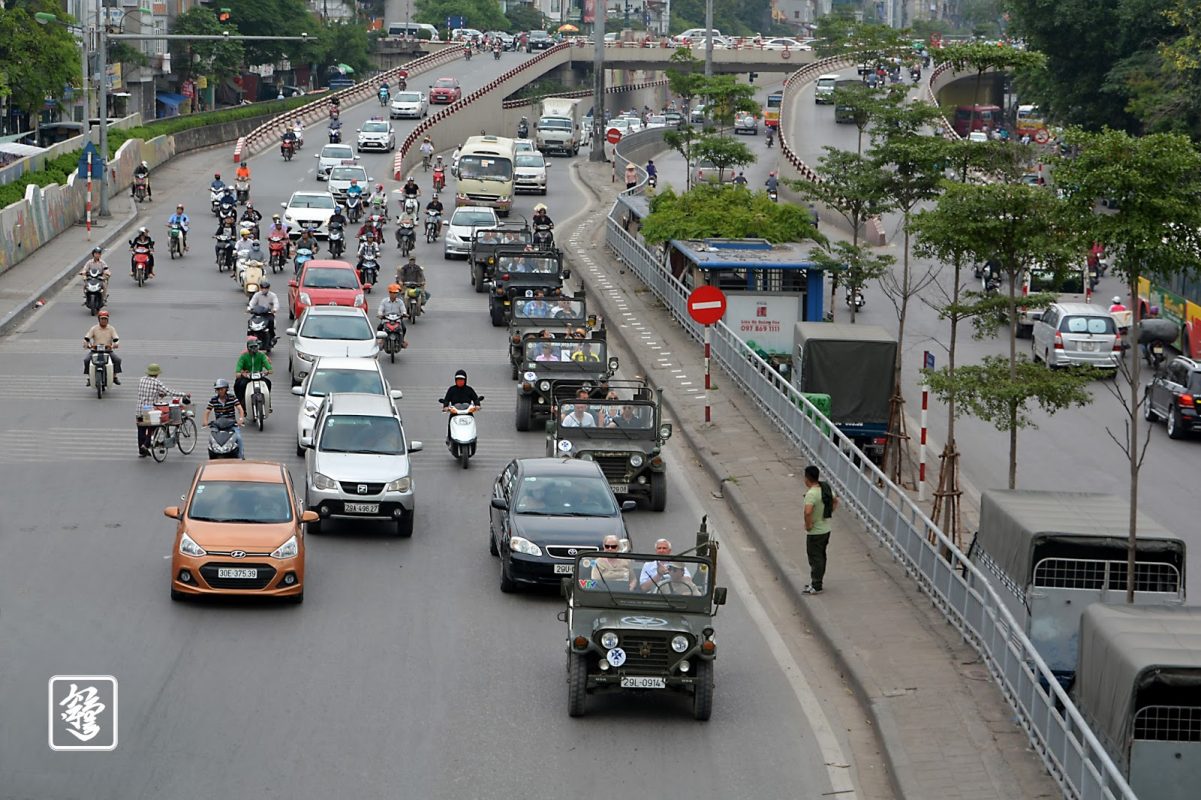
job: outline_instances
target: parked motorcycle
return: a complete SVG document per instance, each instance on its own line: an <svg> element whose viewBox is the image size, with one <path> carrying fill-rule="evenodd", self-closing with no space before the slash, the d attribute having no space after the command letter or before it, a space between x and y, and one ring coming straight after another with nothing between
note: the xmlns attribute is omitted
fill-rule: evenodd
<svg viewBox="0 0 1201 800"><path fill-rule="evenodd" d="M423 312L423 306L425 295L424 287L418 284L404 284L404 291L406 311L411 321L415 324L419 317Z"/></svg>
<svg viewBox="0 0 1201 800"><path fill-rule="evenodd" d="M237 180L235 183L236 203L240 205L245 205L249 199L249 180Z"/></svg>
<svg viewBox="0 0 1201 800"><path fill-rule="evenodd" d="M435 210L427 210L425 229L427 243L431 244L437 241L440 235L440 231L442 222L441 214Z"/></svg>
<svg viewBox="0 0 1201 800"><path fill-rule="evenodd" d="M401 250L402 258L406 258L413 250L415 246L415 227L412 220L407 218L402 220L395 233L398 248Z"/></svg>
<svg viewBox="0 0 1201 800"><path fill-rule="evenodd" d="M247 404L246 414L251 423L257 425L260 432L264 429L265 419L271 412L270 391L266 383L263 379L263 373L255 372L250 374L250 381L246 387L245 393Z"/></svg>
<svg viewBox="0 0 1201 800"><path fill-rule="evenodd" d="M846 303L848 307L852 308L857 312L861 310L865 305L865 298L861 289L854 289L848 288L846 294Z"/></svg>
<svg viewBox="0 0 1201 800"><path fill-rule="evenodd" d="M277 273L283 270L286 261L288 245L286 237L278 235L274 235L269 238L269 265L273 273Z"/></svg>
<svg viewBox="0 0 1201 800"><path fill-rule="evenodd" d="M132 259L133 275L135 282L139 287L143 286L148 277L148 268L151 252L149 247L142 245L136 245L132 248L133 254Z"/></svg>
<svg viewBox="0 0 1201 800"><path fill-rule="evenodd" d="M229 417L218 417L210 422L209 429L208 455L210 460L219 459L235 459L238 457L236 435L236 421Z"/></svg>
<svg viewBox="0 0 1201 800"><path fill-rule="evenodd" d="M96 391L97 398L102 399L104 394L112 383L115 375L111 348L103 345L94 345L91 349L92 353L89 362L89 378L90 384Z"/></svg>
<svg viewBox="0 0 1201 800"><path fill-rule="evenodd" d="M219 272L234 268L234 239L232 235L223 233L214 237L217 242L215 249L216 263Z"/></svg>
<svg viewBox="0 0 1201 800"><path fill-rule="evenodd" d="M340 258L345 249L345 235L343 226L336 224L331 224L329 227L328 244L331 258L336 259Z"/></svg>
<svg viewBox="0 0 1201 800"><path fill-rule="evenodd" d="M478 436L475 414L481 406L464 403L460 403L445 407L446 412L452 415L449 428L450 433L447 445L452 456L466 469L471 457L475 455ZM481 404L485 397L480 396L479 400ZM445 406L445 399L438 400Z"/></svg>
<svg viewBox="0 0 1201 800"><path fill-rule="evenodd" d="M92 316L96 315L104 306L106 302L106 283L103 276L103 270L99 268L89 267L84 279L85 304Z"/></svg>
<svg viewBox="0 0 1201 800"><path fill-rule="evenodd" d="M247 336L253 336L259 340L261 350L270 355L275 343L270 334L272 315L266 306L255 306L249 312L249 319L247 325Z"/></svg>
<svg viewBox="0 0 1201 800"><path fill-rule="evenodd" d="M382 332L386 335L383 341L383 349L389 356L391 362L395 363L395 356L404 346L405 327L401 316L397 314L389 314L384 316L382 323Z"/></svg>

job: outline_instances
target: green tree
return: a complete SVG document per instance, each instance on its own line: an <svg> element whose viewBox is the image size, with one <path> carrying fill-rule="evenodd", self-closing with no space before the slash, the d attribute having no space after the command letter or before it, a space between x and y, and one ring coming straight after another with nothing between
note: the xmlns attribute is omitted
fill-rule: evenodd
<svg viewBox="0 0 1201 800"><path fill-rule="evenodd" d="M689 119L690 112L693 99L701 95L707 80L703 73L704 62L695 58L689 48L683 47L676 50L669 59L671 65L666 71L670 92L684 101L684 111L685 119Z"/></svg>
<svg viewBox="0 0 1201 800"><path fill-rule="evenodd" d="M268 36L314 36L318 29L317 19L310 11L304 0L221 0L221 7L230 9L230 22L224 27L233 27L241 35ZM312 63L320 45L316 42L286 41L252 41L243 43L244 57L247 65L274 64L286 58L297 63Z"/></svg>
<svg viewBox="0 0 1201 800"><path fill-rule="evenodd" d="M242 44L237 41L170 41L170 48L174 73L184 79L203 75L222 79L239 73L243 64L244 56ZM170 32L174 34L209 35L220 35L226 30L210 8L198 6L183 13L174 20Z"/></svg>
<svg viewBox="0 0 1201 800"><path fill-rule="evenodd" d="M544 24L544 16L534 4L518 3L510 3L505 13L507 24L504 29L510 32L514 32L543 29Z"/></svg>
<svg viewBox="0 0 1201 800"><path fill-rule="evenodd" d="M749 35L769 28L771 24L771 0L744 0L738 3L714 3L713 27L725 35ZM672 4L671 11L670 30L673 35L688 29L705 27L705 0L677 0ZM633 26L634 20L632 16L631 21Z"/></svg>
<svg viewBox="0 0 1201 800"><path fill-rule="evenodd" d="M7 98L11 105L35 115L41 110L46 98L61 98L67 86L79 87L82 81L81 56L77 42L69 29L52 23L44 25L36 23L34 13L52 13L66 24L70 20L59 11L56 5L48 2L31 2L15 8L0 9L0 97Z"/></svg>
<svg viewBox="0 0 1201 800"><path fill-rule="evenodd" d="M772 242L792 242L810 239L824 241L814 227L807 211L792 205L774 203L762 192L751 192L740 186L725 186L705 183L680 195L669 188L655 195L650 202L651 211L643 221L641 234L648 243L657 244L677 239L726 238L762 238Z"/></svg>
<svg viewBox="0 0 1201 800"><path fill-rule="evenodd" d="M691 124L686 124L677 130L666 130L663 134L664 143L681 155L684 160L686 168L686 191L691 189L693 176L692 165L696 159L695 148L704 136L703 132Z"/></svg>
<svg viewBox="0 0 1201 800"><path fill-rule="evenodd" d="M719 134L728 126L732 126L737 113L742 112L757 113L761 105L754 100L755 88L748 84L738 83L734 75L715 75L704 80L700 92L708 101L706 109L707 115L719 124Z"/></svg>
<svg viewBox="0 0 1201 800"><path fill-rule="evenodd" d="M362 75L371 69L370 41L367 29L362 25L340 23L336 21L321 21L317 33L317 40L313 46L313 51L308 59L319 67L321 74L325 74L330 67L343 63L354 69L356 75Z"/></svg>
<svg viewBox="0 0 1201 800"><path fill-rule="evenodd" d="M713 135L706 135L699 138L692 146L692 154L696 161L708 161L718 170L716 178L719 182L723 181L726 171L753 163L757 158L745 143L729 138ZM691 172L692 163L689 167Z"/></svg>
<svg viewBox="0 0 1201 800"><path fill-rule="evenodd" d="M467 26L483 31L502 29L506 27L506 18L500 9L500 5L494 0L416 0L415 6L416 10L415 21L430 24L441 30L445 27L447 18L453 16L465 16Z"/></svg>
<svg viewBox="0 0 1201 800"><path fill-rule="evenodd" d="M832 98L835 108L848 111L858 132L856 153L862 153L864 135L874 119L888 108L895 108L906 102L907 88L902 85L891 86L883 93L862 83L858 83L850 86L835 87Z"/></svg>
<svg viewBox="0 0 1201 800"><path fill-rule="evenodd" d="M1117 130L1091 134L1077 130L1068 133L1068 142L1078 149L1076 157L1059 165L1054 172L1056 183L1062 187L1076 216L1074 221L1091 241L1102 242L1117 255L1112 269L1124 279L1135 313L1129 341L1138 342L1141 310L1137 292L1139 277L1163 282L1182 274L1199 275L1198 256L1201 246L1201 155L1185 136L1164 133L1135 138ZM1121 439L1109 432L1128 457L1130 482L1129 569L1133 576L1138 498L1139 474L1146 446L1139 444L1138 411L1147 398L1141 398L1140 360L1136 351L1131 359L1127 386L1125 432ZM1118 198L1118 207L1105 214L1094 213L1094 202L1099 198ZM1127 602L1133 602L1133 581L1128 579Z"/></svg>
<svg viewBox="0 0 1201 800"><path fill-rule="evenodd" d="M810 257L822 270L832 275L841 274L843 283L849 292L862 290L869 281L880 278L892 268L896 261L893 256L886 254L878 254L865 247L844 241L835 241L810 251ZM856 320L856 307L852 303L850 311L852 325Z"/></svg>

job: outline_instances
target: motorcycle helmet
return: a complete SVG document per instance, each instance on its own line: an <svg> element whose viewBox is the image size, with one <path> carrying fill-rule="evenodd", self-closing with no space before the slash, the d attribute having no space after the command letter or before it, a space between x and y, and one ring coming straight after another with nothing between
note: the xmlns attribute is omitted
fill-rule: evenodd
<svg viewBox="0 0 1201 800"><path fill-rule="evenodd" d="M184 210L184 206L182 203L178 203L180 204L177 204L176 209L178 211L182 211Z"/></svg>
<svg viewBox="0 0 1201 800"><path fill-rule="evenodd" d="M1121 298L1118 296L1114 296L1112 299L1112 304L1116 305L1121 304Z"/></svg>
<svg viewBox="0 0 1201 800"><path fill-rule="evenodd" d="M144 160L142 161L141 162L141 167L148 169L148 163Z"/></svg>
<svg viewBox="0 0 1201 800"><path fill-rule="evenodd" d="M225 389L229 389L230 387L229 381L223 378L221 379L217 379L214 384L214 389L216 390L224 388ZM155 367L158 365L151 365L151 367Z"/></svg>
<svg viewBox="0 0 1201 800"><path fill-rule="evenodd" d="M92 248L92 254L98 254L102 253L102 249L98 246Z"/></svg>
<svg viewBox="0 0 1201 800"><path fill-rule="evenodd" d="M535 214L540 213L545 213L549 208L543 203L538 203L534 208Z"/></svg>
<svg viewBox="0 0 1201 800"><path fill-rule="evenodd" d="M399 293L401 290L401 286L396 283L391 283L387 288L388 293L391 294Z"/></svg>
<svg viewBox="0 0 1201 800"><path fill-rule="evenodd" d="M279 214L273 214L272 217L273 220L278 222L281 218Z"/></svg>
<svg viewBox="0 0 1201 800"><path fill-rule="evenodd" d="M250 230L243 227L240 231L240 235L245 236L249 236L250 234Z"/></svg>
<svg viewBox="0 0 1201 800"><path fill-rule="evenodd" d="M248 336L246 342L246 347L248 351L253 352L258 350L260 343L256 336Z"/></svg>
<svg viewBox="0 0 1201 800"><path fill-rule="evenodd" d="M467 379L467 374L465 370L461 369L455 372L454 379L456 385L466 385Z"/></svg>
<svg viewBox="0 0 1201 800"><path fill-rule="evenodd" d="M246 210L252 210L253 208L253 204L251 201L247 201L245 205Z"/></svg>
<svg viewBox="0 0 1201 800"><path fill-rule="evenodd" d="M215 173L214 175L214 179L216 180L220 180L221 178L221 174L219 173Z"/></svg>
<svg viewBox="0 0 1201 800"><path fill-rule="evenodd" d="M98 318L107 319L109 318L109 312L106 310L102 310L97 314Z"/></svg>
<svg viewBox="0 0 1201 800"><path fill-rule="evenodd" d="M384 189L384 187L382 183L376 185L376 191L381 193Z"/></svg>

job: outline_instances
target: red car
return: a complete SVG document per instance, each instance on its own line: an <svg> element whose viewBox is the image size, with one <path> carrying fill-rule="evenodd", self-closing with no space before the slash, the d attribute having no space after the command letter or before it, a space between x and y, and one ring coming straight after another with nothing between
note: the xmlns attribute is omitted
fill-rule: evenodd
<svg viewBox="0 0 1201 800"><path fill-rule="evenodd" d="M298 319L307 307L327 305L353 307L367 311L364 288L353 265L345 261L313 259L305 263L298 278L288 281L288 305L289 319Z"/></svg>
<svg viewBox="0 0 1201 800"><path fill-rule="evenodd" d="M462 96L462 92L458 79L451 77L438 78L430 87L429 104L449 104L458 101Z"/></svg>

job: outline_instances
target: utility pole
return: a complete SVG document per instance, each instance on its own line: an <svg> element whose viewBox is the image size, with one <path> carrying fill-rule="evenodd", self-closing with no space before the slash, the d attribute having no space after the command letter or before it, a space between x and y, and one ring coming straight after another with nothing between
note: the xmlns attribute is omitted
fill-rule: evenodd
<svg viewBox="0 0 1201 800"><path fill-rule="evenodd" d="M705 77L710 78L713 74L713 8L714 0L706 0L705 7L706 40L705 53Z"/></svg>
<svg viewBox="0 0 1201 800"><path fill-rule="evenodd" d="M107 17L104 0L99 0L97 34L97 68L99 88L98 93L99 138L98 147L103 168L100 180L99 217L110 217L108 199L109 180L108 115L107 44Z"/></svg>
<svg viewBox="0 0 1201 800"><path fill-rule="evenodd" d="M607 0L597 0L594 5L594 29L593 33L594 47L594 94L592 148L589 161L598 162L605 162L605 135L604 102L605 90L604 67L604 35L607 25Z"/></svg>

